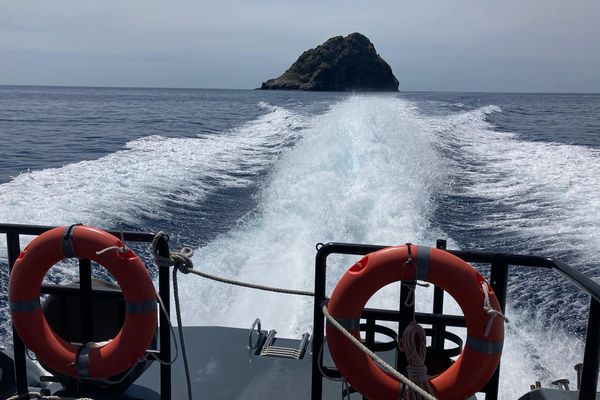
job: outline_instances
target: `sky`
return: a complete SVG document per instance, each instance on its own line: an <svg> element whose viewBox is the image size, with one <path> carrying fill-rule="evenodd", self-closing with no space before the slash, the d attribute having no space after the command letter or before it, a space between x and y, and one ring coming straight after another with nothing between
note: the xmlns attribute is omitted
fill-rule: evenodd
<svg viewBox="0 0 600 400"><path fill-rule="evenodd" d="M279 0L179 0L169 1L147 0L0 0L0 84L251 89L284 72L303 51L316 46L333 36L359 32L370 38L378 52L390 65L403 91L592 92L600 92L600 0L444 0L394 1L372 0L291 1Z"/></svg>

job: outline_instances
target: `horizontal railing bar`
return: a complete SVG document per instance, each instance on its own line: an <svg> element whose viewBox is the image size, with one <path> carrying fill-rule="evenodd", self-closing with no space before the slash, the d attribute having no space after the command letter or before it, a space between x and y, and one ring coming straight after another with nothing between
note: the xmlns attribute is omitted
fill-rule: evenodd
<svg viewBox="0 0 600 400"><path fill-rule="evenodd" d="M574 268L564 262L560 260L551 260L555 263L557 271L566 277L582 290L588 294L593 298L600 304L600 286L595 282Z"/></svg>
<svg viewBox="0 0 600 400"><path fill-rule="evenodd" d="M466 327L466 322L463 316L455 315L436 314L415 312L415 318L419 323L426 324L443 324L448 326L461 327ZM365 308L360 318L367 319L375 319L379 321L384 321L399 322L399 312L396 310L389 310Z"/></svg>
<svg viewBox="0 0 600 400"><path fill-rule="evenodd" d="M56 295L65 294L78 295L80 294L80 290L79 286L70 286L50 284L43 284L41 288L41 293L45 294ZM109 298L121 298L123 297L122 293L120 289L112 288L93 288L92 292L94 296Z"/></svg>
<svg viewBox="0 0 600 400"><path fill-rule="evenodd" d="M473 251L451 250L445 250L468 262L479 263L485 263L489 264L494 263L507 264L516 266L520 266L544 268L553 268L553 260L547 257L524 255L500 253L493 252Z"/></svg>
<svg viewBox="0 0 600 400"><path fill-rule="evenodd" d="M22 224L8 224L0 223L0 233L4 234L9 233L15 233L21 235L39 235L56 227L52 226L24 225ZM124 231L123 233L125 240L143 242L150 242L154 239L155 235L154 233L129 231ZM120 238L121 232L116 230L108 230L109 233Z"/></svg>
<svg viewBox="0 0 600 400"><path fill-rule="evenodd" d="M496 262L515 266L532 267L554 269L565 276L587 294L600 303L600 285L562 261L540 256L518 255L492 252L474 251L445 250L468 262L479 263L489 263ZM363 255L388 247L375 245L354 244L331 242L323 250L322 256L333 254Z"/></svg>

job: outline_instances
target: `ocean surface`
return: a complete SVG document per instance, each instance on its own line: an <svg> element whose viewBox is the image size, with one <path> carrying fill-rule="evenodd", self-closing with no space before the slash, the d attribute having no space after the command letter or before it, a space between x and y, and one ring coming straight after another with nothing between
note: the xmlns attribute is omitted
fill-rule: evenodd
<svg viewBox="0 0 600 400"><path fill-rule="evenodd" d="M83 223L106 228L169 232L173 249L187 244L195 248L195 266L209 272L264 284L312 290L315 243L333 241L386 244L414 243L434 246L436 238L448 239L449 248L478 249L559 257L600 283L600 94L403 93L382 95L220 90L78 88L0 86L0 222L53 225ZM548 385L552 379L566 377L575 383L574 364L581 362L589 299L553 272L512 268L510 280L507 333L501 373L501 399L516 399L537 379ZM256 292L186 276L181 278L184 323L192 325L222 325L248 327L256 316L283 335L297 335L312 328L311 300ZM5 238L0 238L0 334L6 338L10 333L6 308L7 283ZM355 257L333 257L328 279L330 291ZM66 283L77 274L72 264L64 262L51 270L47 280ZM397 307L397 287L385 287L369 305ZM417 309L430 310L431 289L417 289ZM461 313L456 304L448 300L445 311ZM137 246L140 255L149 260L149 249ZM99 267L94 274L107 276Z"/></svg>

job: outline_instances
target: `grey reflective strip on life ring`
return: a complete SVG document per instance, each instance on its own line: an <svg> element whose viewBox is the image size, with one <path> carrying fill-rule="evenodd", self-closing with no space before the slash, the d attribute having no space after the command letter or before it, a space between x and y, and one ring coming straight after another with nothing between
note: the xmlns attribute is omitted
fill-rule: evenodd
<svg viewBox="0 0 600 400"><path fill-rule="evenodd" d="M76 357L75 366L78 373L81 378L89 378L89 354L90 348L86 345L81 348Z"/></svg>
<svg viewBox="0 0 600 400"><path fill-rule="evenodd" d="M39 298L38 300L23 301L15 302L9 302L10 313L20 313L33 311L41 309Z"/></svg>
<svg viewBox="0 0 600 400"><path fill-rule="evenodd" d="M503 346L503 342L496 342L484 341L468 336L465 345L477 351L482 353L495 354L501 354Z"/></svg>
<svg viewBox="0 0 600 400"><path fill-rule="evenodd" d="M333 317L342 327L348 331L352 331L360 328L360 319L349 319Z"/></svg>
<svg viewBox="0 0 600 400"><path fill-rule="evenodd" d="M127 313L143 313L155 311L157 310L157 305L156 300L149 300L151 301L135 302L127 302L125 307Z"/></svg>
<svg viewBox="0 0 600 400"><path fill-rule="evenodd" d="M65 228L63 235L61 239L61 249L62 253L65 258L72 258L76 257L75 251L74 251L72 239L76 227L81 224L71 225Z"/></svg>
<svg viewBox="0 0 600 400"><path fill-rule="evenodd" d="M416 280L427 281L429 271L430 257L430 248L425 246L420 246L418 247L416 270Z"/></svg>

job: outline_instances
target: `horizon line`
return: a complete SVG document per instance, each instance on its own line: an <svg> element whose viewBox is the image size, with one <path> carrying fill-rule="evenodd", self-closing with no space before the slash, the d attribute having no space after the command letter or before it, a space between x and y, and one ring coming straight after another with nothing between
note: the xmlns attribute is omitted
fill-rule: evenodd
<svg viewBox="0 0 600 400"><path fill-rule="evenodd" d="M249 91L262 90L259 88L220 88L198 87L153 86L122 86L82 85L65 85L43 84L6 84L0 83L0 87L34 87L57 88L79 88L102 89L149 89L154 90L158 89L169 90L207 90L240 91L245 90ZM489 91L467 90L400 90L397 92L372 92L350 91L345 92L323 91L278 90L263 90L274 92L309 92L332 93L376 93L378 94L393 93L471 93L475 94L479 93L496 94L575 94L598 95L600 92L579 92L557 91L542 91L538 92L532 91L505 91L499 90Z"/></svg>

